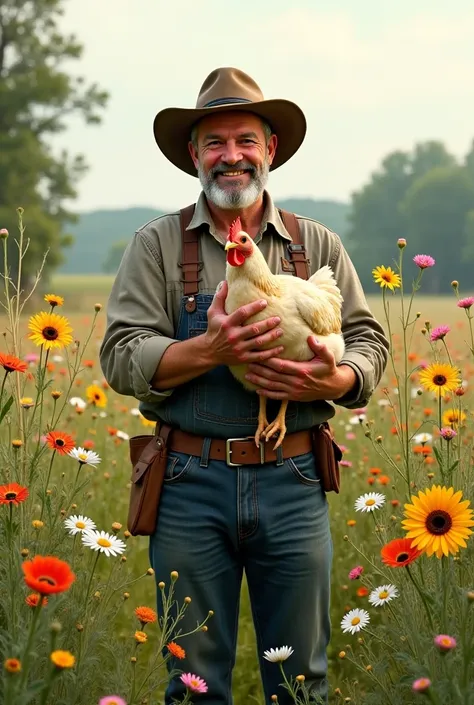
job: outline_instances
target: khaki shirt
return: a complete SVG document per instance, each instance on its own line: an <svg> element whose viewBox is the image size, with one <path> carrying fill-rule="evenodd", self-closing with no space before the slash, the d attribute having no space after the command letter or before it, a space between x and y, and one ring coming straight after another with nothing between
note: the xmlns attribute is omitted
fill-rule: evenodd
<svg viewBox="0 0 474 705"><path fill-rule="evenodd" d="M111 388L120 394L132 396L141 401L160 403L173 393L172 389L161 391L152 388L150 383L165 350L176 341L174 337L183 293L179 263L181 259L181 238L179 211L155 218L136 231L125 252L113 285L108 303L106 331L100 349L100 363L105 377ZM307 217L297 216L303 243L310 261L311 274L326 263L331 266L343 297L342 326L346 349L342 362L352 367L356 373L358 382L353 390L336 404L356 409L366 404L381 378L387 362L389 344L380 325L371 314L355 269L338 235L320 223ZM189 229L204 225L200 237L201 272L200 293L214 294L220 281L225 280L226 256L224 249L227 233L217 232L208 209L205 195L200 193ZM291 239L269 194L265 192L265 209L260 230L255 239L273 273L283 275L282 258L288 259L286 247Z"/></svg>

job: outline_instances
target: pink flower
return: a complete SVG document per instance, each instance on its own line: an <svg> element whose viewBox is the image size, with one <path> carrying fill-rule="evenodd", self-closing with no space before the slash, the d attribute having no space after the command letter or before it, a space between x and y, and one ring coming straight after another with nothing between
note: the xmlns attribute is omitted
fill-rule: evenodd
<svg viewBox="0 0 474 705"><path fill-rule="evenodd" d="M349 574L348 576L350 580L354 580L359 579L364 570L363 566L359 565L350 570Z"/></svg>
<svg viewBox="0 0 474 705"><path fill-rule="evenodd" d="M426 692L431 685L431 683L430 679L426 678L420 678L413 682L412 686L412 690L416 692Z"/></svg>
<svg viewBox="0 0 474 705"><path fill-rule="evenodd" d="M449 441L457 435L457 432L453 429L449 427L444 427L440 430L440 434L444 439Z"/></svg>
<svg viewBox="0 0 474 705"><path fill-rule="evenodd" d="M346 440L354 440L356 439L356 435L352 432L348 432L346 435Z"/></svg>
<svg viewBox="0 0 474 705"><path fill-rule="evenodd" d="M343 467L352 467L352 462L348 460L341 460L339 463L340 466Z"/></svg>
<svg viewBox="0 0 474 705"><path fill-rule="evenodd" d="M421 269L432 267L435 265L435 259L428 255L419 254L413 258L413 262Z"/></svg>
<svg viewBox="0 0 474 705"><path fill-rule="evenodd" d="M435 644L441 652L447 652L455 648L457 644L456 639L448 635L440 634L433 639Z"/></svg>
<svg viewBox="0 0 474 705"><path fill-rule="evenodd" d="M124 699L116 695L109 695L100 699L99 704L100 705L127 705Z"/></svg>
<svg viewBox="0 0 474 705"><path fill-rule="evenodd" d="M189 673L184 673L179 677L184 684L191 692L200 693L206 693L208 689L206 682L201 678L193 674Z"/></svg>
<svg viewBox="0 0 474 705"><path fill-rule="evenodd" d="M471 307L474 303L474 297L468 297L458 300L457 305L457 306L461 308L470 309Z"/></svg>
<svg viewBox="0 0 474 705"><path fill-rule="evenodd" d="M442 325L435 328L431 330L430 338L431 342L434 342L442 339L449 333L451 329L448 325Z"/></svg>

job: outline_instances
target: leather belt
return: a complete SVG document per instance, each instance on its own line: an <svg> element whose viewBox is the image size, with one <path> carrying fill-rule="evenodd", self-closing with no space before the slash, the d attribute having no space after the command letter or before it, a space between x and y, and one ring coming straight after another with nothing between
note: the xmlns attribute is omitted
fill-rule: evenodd
<svg viewBox="0 0 474 705"><path fill-rule="evenodd" d="M277 451L273 450L275 439L270 439L267 443L264 439L257 448L253 436L224 439L212 438L209 451L209 458L213 460L224 460L229 466L254 465L277 461ZM168 444L168 449L190 455L201 456L205 438L185 432L179 429L173 429L170 434ZM311 431L305 430L289 434L285 437L281 446L283 459L304 454L312 451L312 442Z"/></svg>

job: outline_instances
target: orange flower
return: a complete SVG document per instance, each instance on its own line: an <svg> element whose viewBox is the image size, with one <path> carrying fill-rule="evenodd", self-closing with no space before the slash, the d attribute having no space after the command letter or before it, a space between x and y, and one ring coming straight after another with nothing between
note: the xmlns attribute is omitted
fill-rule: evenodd
<svg viewBox="0 0 474 705"><path fill-rule="evenodd" d="M37 606L40 596L38 593L30 593L25 599L26 604L29 606L33 608ZM42 599L42 605L43 607L47 605L48 603L48 598L44 597Z"/></svg>
<svg viewBox="0 0 474 705"><path fill-rule="evenodd" d="M22 568L26 585L31 589L43 595L58 593L68 590L71 586L75 579L75 575L67 563L53 556L36 556L31 560L22 563Z"/></svg>
<svg viewBox="0 0 474 705"><path fill-rule="evenodd" d="M0 504L15 504L17 505L26 500L29 495L28 489L16 483L10 483L5 485L0 486Z"/></svg>
<svg viewBox="0 0 474 705"><path fill-rule="evenodd" d="M95 446L95 444L93 440L87 439L84 442L82 447L86 450L92 450ZM82 414L82 409L81 412Z"/></svg>
<svg viewBox="0 0 474 705"><path fill-rule="evenodd" d="M356 593L358 597L364 597L368 595L369 593L368 587L362 586L357 589Z"/></svg>
<svg viewBox="0 0 474 705"><path fill-rule="evenodd" d="M424 408L423 411L424 416L427 417L431 416L433 413L433 409L431 408Z"/></svg>
<svg viewBox="0 0 474 705"><path fill-rule="evenodd" d="M88 368L92 369L94 366L94 361L92 360L83 360L83 365Z"/></svg>
<svg viewBox="0 0 474 705"><path fill-rule="evenodd" d="M139 644L145 643L148 639L147 634L143 631L135 631L134 637L136 642Z"/></svg>
<svg viewBox="0 0 474 705"><path fill-rule="evenodd" d="M383 546L381 552L382 562L391 567L403 567L408 565L418 558L422 552L411 547L412 539L402 538L393 540Z"/></svg>
<svg viewBox="0 0 474 705"><path fill-rule="evenodd" d="M167 645L168 651L176 658L180 659L184 659L186 655L186 653L184 649L175 642L174 643L173 641L168 644Z"/></svg>
<svg viewBox="0 0 474 705"><path fill-rule="evenodd" d="M414 454L427 456L431 454L433 449L429 446L425 445L415 445L414 447L413 445L413 450Z"/></svg>
<svg viewBox="0 0 474 705"><path fill-rule="evenodd" d="M378 483L382 485L386 485L390 483L390 477L385 475L379 475L381 476L377 478Z"/></svg>
<svg viewBox="0 0 474 705"><path fill-rule="evenodd" d="M46 443L49 447L57 452L61 455L66 455L75 447L75 443L73 438L69 434L59 431L50 431L46 436Z"/></svg>
<svg viewBox="0 0 474 705"><path fill-rule="evenodd" d="M374 467L370 468L370 473L373 475L377 475L381 473L381 469L377 467Z"/></svg>
<svg viewBox="0 0 474 705"><path fill-rule="evenodd" d="M27 369L28 365L15 356L7 354L0 353L0 367L1 365L8 374L15 371L24 373Z"/></svg>
<svg viewBox="0 0 474 705"><path fill-rule="evenodd" d="M140 606L135 609L135 615L138 619L141 622L142 626L148 623L153 623L157 621L157 616L156 612L152 609L148 607L144 606Z"/></svg>
<svg viewBox="0 0 474 705"><path fill-rule="evenodd" d="M7 658L4 662L4 668L10 673L19 673L21 670L21 663L19 659L13 658Z"/></svg>

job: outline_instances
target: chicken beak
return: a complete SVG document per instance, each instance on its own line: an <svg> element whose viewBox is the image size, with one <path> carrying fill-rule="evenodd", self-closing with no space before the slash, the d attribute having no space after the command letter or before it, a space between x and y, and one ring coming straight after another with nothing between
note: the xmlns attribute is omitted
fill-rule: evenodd
<svg viewBox="0 0 474 705"><path fill-rule="evenodd" d="M227 241L225 245L225 251L227 251L230 249L232 249L238 247L238 243L230 241Z"/></svg>

